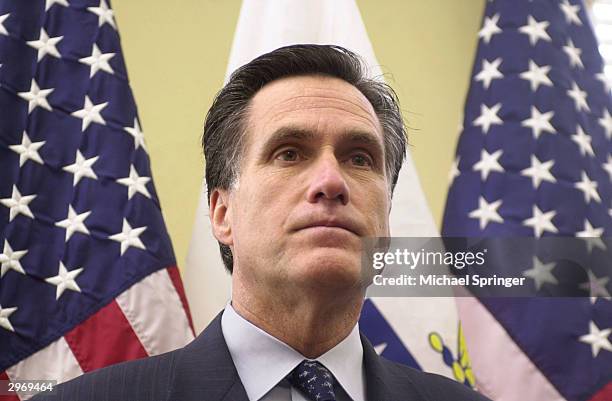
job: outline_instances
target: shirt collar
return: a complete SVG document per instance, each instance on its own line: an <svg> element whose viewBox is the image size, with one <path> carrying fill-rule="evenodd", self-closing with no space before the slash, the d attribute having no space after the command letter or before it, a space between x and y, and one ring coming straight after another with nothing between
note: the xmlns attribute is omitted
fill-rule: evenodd
<svg viewBox="0 0 612 401"><path fill-rule="evenodd" d="M223 335L238 373L249 399L258 400L285 378L305 357L291 347L249 322L241 316L228 304L224 311L221 322ZM316 359L329 369L342 387L353 401L365 401L365 393L363 371L363 350L359 334L358 324L356 325L348 336L333 348Z"/></svg>

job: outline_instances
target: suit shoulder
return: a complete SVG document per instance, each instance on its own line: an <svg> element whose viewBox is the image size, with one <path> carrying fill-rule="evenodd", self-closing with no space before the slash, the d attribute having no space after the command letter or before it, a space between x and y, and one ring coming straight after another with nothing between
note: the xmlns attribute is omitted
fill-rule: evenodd
<svg viewBox="0 0 612 401"><path fill-rule="evenodd" d="M381 357L381 361L390 375L392 375L396 382L408 381L420 392L425 400L432 400L451 399L454 401L492 401L481 394L462 384L449 378L436 374L423 372L407 366L397 363L391 361Z"/></svg>
<svg viewBox="0 0 612 401"><path fill-rule="evenodd" d="M57 386L51 394L45 395L41 394L31 399L35 401L54 401L58 400L67 401L73 400L78 401L144 400L151 401L166 400L173 378L174 365L181 349L166 353L141 359L124 362L84 374Z"/></svg>

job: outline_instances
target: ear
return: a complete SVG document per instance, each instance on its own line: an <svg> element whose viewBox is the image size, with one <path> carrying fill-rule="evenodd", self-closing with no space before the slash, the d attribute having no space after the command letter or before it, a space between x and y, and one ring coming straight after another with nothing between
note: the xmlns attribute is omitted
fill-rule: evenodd
<svg viewBox="0 0 612 401"><path fill-rule="evenodd" d="M229 193L227 190L219 189L214 189L210 198L209 211L209 215L214 237L222 243L229 246L233 245L233 242L231 226L231 220L228 212L229 204Z"/></svg>

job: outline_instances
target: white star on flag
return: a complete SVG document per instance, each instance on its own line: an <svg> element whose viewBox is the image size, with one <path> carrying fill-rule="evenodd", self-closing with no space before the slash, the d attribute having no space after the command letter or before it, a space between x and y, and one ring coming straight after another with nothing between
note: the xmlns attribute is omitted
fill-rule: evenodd
<svg viewBox="0 0 612 401"><path fill-rule="evenodd" d="M536 45L539 39L551 42L552 40L546 31L546 29L549 25L548 21L539 22L533 18L530 14L528 17L528 24L520 27L519 32L523 33L529 36L529 41L532 46Z"/></svg>
<svg viewBox="0 0 612 401"><path fill-rule="evenodd" d="M76 278L83 270L83 268L78 268L71 271L68 271L61 260L60 262L58 275L51 277L45 279L46 282L56 286L56 301L63 294L66 289L71 290L77 292L81 292L80 288L76 282Z"/></svg>
<svg viewBox="0 0 612 401"><path fill-rule="evenodd" d="M550 72L551 68L550 66L538 66L534 61L530 59L529 62L529 70L525 71L520 74L520 78L530 81L530 87L533 92L537 90L540 85L543 85L552 87L553 85L547 74Z"/></svg>
<svg viewBox="0 0 612 401"><path fill-rule="evenodd" d="M578 340L582 342L591 346L593 358L596 358L599 353L602 349L607 351L612 352L612 345L608 338L612 332L612 328L608 328L601 331L593 321L589 321L589 334L582 335Z"/></svg>
<svg viewBox="0 0 612 401"><path fill-rule="evenodd" d="M587 111L591 111L586 101L587 95L586 91L581 90L579 86L574 82L572 82L572 89L567 91L568 96L572 98L574 102L575 109L579 112L584 110Z"/></svg>
<svg viewBox="0 0 612 401"><path fill-rule="evenodd" d="M580 9L580 5L571 5L568 0L562 0L560 7L565 16L567 23L571 25L573 23L581 27L582 23L578 15Z"/></svg>
<svg viewBox="0 0 612 401"><path fill-rule="evenodd" d="M90 78L92 77L100 70L104 71L111 74L114 74L114 71L110 65L109 60L115 56L115 53L102 53L96 44L94 42L92 50L92 54L90 56L78 59L80 63L86 64L90 66Z"/></svg>
<svg viewBox="0 0 612 401"><path fill-rule="evenodd" d="M26 274L19 260L29 251L26 250L14 251L7 240L5 240L3 252L0 255L0 279L11 269L22 274Z"/></svg>
<svg viewBox="0 0 612 401"><path fill-rule="evenodd" d="M490 41L492 36L496 34L503 32L497 25L500 17L499 13L491 17L485 17L484 25L482 29L478 33L478 37L483 39L483 40L487 45Z"/></svg>
<svg viewBox="0 0 612 401"><path fill-rule="evenodd" d="M146 149L144 139L144 135L141 129L137 118L135 118L134 121L134 126L132 127L124 127L124 130L130 134L134 139L135 150L136 149L138 149L140 145L145 151Z"/></svg>
<svg viewBox="0 0 612 401"><path fill-rule="evenodd" d="M13 220L18 214L22 214L33 219L34 217L28 205L37 195L30 195L22 196L21 194L15 185L13 185L12 193L11 198L0 199L0 203L9 208L9 222Z"/></svg>
<svg viewBox="0 0 612 401"><path fill-rule="evenodd" d="M452 163L450 172L448 177L449 183L452 183L456 177L460 175L460 172L458 166L460 161L460 157L457 157Z"/></svg>
<svg viewBox="0 0 612 401"><path fill-rule="evenodd" d="M0 15L0 34L8 36L8 32L4 26L3 24L4 22L10 15L9 13L6 13L8 14Z"/></svg>
<svg viewBox="0 0 612 401"><path fill-rule="evenodd" d="M146 251L146 248L142 242L139 237L147 228L146 226L136 228L132 228L128 222L124 217L122 231L114 235L109 236L109 239L121 243L121 249L120 254L121 256L126 252L129 247L135 247Z"/></svg>
<svg viewBox="0 0 612 401"><path fill-rule="evenodd" d="M576 237L585 239L587 246L588 252L590 253L594 247L601 249L605 251L606 247L601 238L603 234L604 228L594 228L588 220L589 219L585 219L584 223L584 227L583 231L577 232Z"/></svg>
<svg viewBox="0 0 612 401"><path fill-rule="evenodd" d="M531 155L531 167L528 168L521 171L521 175L531 177L533 188L537 189L542 181L547 181L552 183L556 182L555 177L551 174L550 170L554 164L554 160L550 160L545 162L540 162L538 158L534 155Z"/></svg>
<svg viewBox="0 0 612 401"><path fill-rule="evenodd" d="M584 66L580 56L583 51L579 48L575 47L572 40L568 39L566 46L563 46L563 50L569 58L570 64L572 68L577 66L584 69Z"/></svg>
<svg viewBox="0 0 612 401"><path fill-rule="evenodd" d="M41 28L40 36L38 40L30 41L25 42L30 46L38 51L37 60L40 62L43 57L47 54L57 58L61 58L60 54L56 47L56 46L63 38L63 36L56 37L50 38L44 28Z"/></svg>
<svg viewBox="0 0 612 401"><path fill-rule="evenodd" d="M571 136L572 141L573 141L579 146L581 155L584 156L587 154L594 157L594 152L591 145L591 137L585 133L581 126L577 124L577 133Z"/></svg>
<svg viewBox="0 0 612 401"><path fill-rule="evenodd" d="M48 11L54 4L58 4L63 6L68 7L69 5L67 0L46 0L45 7L45 11Z"/></svg>
<svg viewBox="0 0 612 401"><path fill-rule="evenodd" d="M55 225L62 228L66 229L65 238L66 243L76 231L84 234L89 235L90 233L84 223L85 219L91 214L91 211L87 211L80 214L76 213L71 205L69 205L68 215L66 219L56 222Z"/></svg>
<svg viewBox="0 0 612 401"><path fill-rule="evenodd" d="M103 26L106 22L110 25L115 29L116 29L114 18L114 14L113 10L108 7L106 0L100 0L99 7L88 7L87 10L97 15L98 17L98 23L99 27Z"/></svg>
<svg viewBox="0 0 612 401"><path fill-rule="evenodd" d="M498 69L503 60L502 58L498 58L490 62L483 58L482 70L475 76L475 80L479 82L482 81L484 88L488 89L493 79L497 79L505 77Z"/></svg>
<svg viewBox="0 0 612 401"><path fill-rule="evenodd" d="M496 210L502 205L502 199L489 203L486 200L483 196L479 196L479 204L478 208L472 211L468 215L468 217L473 218L479 219L479 225L481 230L484 230L491 221L503 224L504 220Z"/></svg>
<svg viewBox="0 0 612 401"><path fill-rule="evenodd" d="M608 140L612 140L612 117L607 109L604 109L602 117L598 119L599 123L604 129Z"/></svg>
<svg viewBox="0 0 612 401"><path fill-rule="evenodd" d="M612 156L608 155L607 162L608 163L603 164L603 168L606 170L610 177L611 182L612 180Z"/></svg>
<svg viewBox="0 0 612 401"><path fill-rule="evenodd" d="M602 298L609 301L612 300L612 297L606 287L607 284L610 278L605 276L599 278L590 270L588 270L588 281L580 284L580 288L589 292L591 303L595 304L598 298Z"/></svg>
<svg viewBox="0 0 612 401"><path fill-rule="evenodd" d="M1 327L12 332L14 332L15 331L10 321L9 320L10 315L15 312L18 308L16 307L7 308L3 308L1 304L0 307L0 327Z"/></svg>
<svg viewBox="0 0 612 401"><path fill-rule="evenodd" d="M558 229L556 227L552 222L552 219L556 216L556 211L553 210L543 213L535 204L532 209L532 217L523 221L522 224L525 226L532 227L534 231L536 237L540 238L544 231L548 231L554 233L558 233Z"/></svg>
<svg viewBox="0 0 612 401"><path fill-rule="evenodd" d="M535 106L531 106L531 117L521 122L521 126L531 128L535 139L538 139L542 132L546 132L554 134L555 130L550 121L554 115L554 111L544 112L546 113L541 113Z"/></svg>
<svg viewBox="0 0 612 401"><path fill-rule="evenodd" d="M82 131L85 131L92 121L99 124L106 125L104 118L99 114L108 104L108 102L105 102L94 105L88 96L86 95L83 109L78 110L70 114L71 115L82 119Z"/></svg>
<svg viewBox="0 0 612 401"><path fill-rule="evenodd" d="M42 165L44 163L38 152L38 151L45 143L45 141L36 142L32 142L26 132L24 130L22 138L21 144L15 145L10 145L9 148L13 151L19 154L19 166L22 167L27 160L31 160Z"/></svg>
<svg viewBox="0 0 612 401"><path fill-rule="evenodd" d="M124 178L119 179L115 180L119 183L128 187L128 201L137 192L142 194L148 198L152 198L146 186L146 185L152 178L144 176L139 176L133 164L132 166L131 164L129 176Z"/></svg>
<svg viewBox="0 0 612 401"><path fill-rule="evenodd" d="M591 199L593 199L601 204L601 199L597 190L597 186L598 186L597 182L591 181L585 171L581 171L581 181L574 184L574 187L578 189L584 193L585 202L590 204Z"/></svg>
<svg viewBox="0 0 612 401"><path fill-rule="evenodd" d="M76 186L82 177L86 177L94 179L97 179L97 176L93 170L92 165L98 160L99 156L97 156L87 159L85 159L79 150L77 150L75 163L66 166L61 169L68 172L73 173L73 186Z"/></svg>
<svg viewBox="0 0 612 401"><path fill-rule="evenodd" d="M608 78L604 72L600 72L600 73L595 74L596 79L598 79L603 84L606 91L607 92L609 93L611 89L611 86L609 78Z"/></svg>
<svg viewBox="0 0 612 401"><path fill-rule="evenodd" d="M497 114L500 110L502 106L502 103L498 103L490 108L483 104L481 106L481 112L480 116L473 121L473 125L482 127L483 134L487 134L492 124L493 125L500 125L504 122L499 118Z"/></svg>
<svg viewBox="0 0 612 401"><path fill-rule="evenodd" d="M556 285L559 283L556 277L551 273L555 266L555 263L549 263L545 264L540 261L535 255L532 260L532 268L524 271L522 274L525 277L533 279L536 291L540 290L543 284L548 283Z"/></svg>
<svg viewBox="0 0 612 401"><path fill-rule="evenodd" d="M480 171L482 180L485 181L490 173L492 171L501 172L505 171L498 161L498 160L504 152L501 149L489 154L486 150L482 149L481 152L481 157L479 161L473 165L473 171Z"/></svg>
<svg viewBox="0 0 612 401"><path fill-rule="evenodd" d="M31 113L37 106L49 111L52 111L52 109L46 98L49 95L54 91L54 88L44 89L40 89L38 85L34 79L31 82L30 92L19 92L18 96L29 102L28 103L28 113Z"/></svg>

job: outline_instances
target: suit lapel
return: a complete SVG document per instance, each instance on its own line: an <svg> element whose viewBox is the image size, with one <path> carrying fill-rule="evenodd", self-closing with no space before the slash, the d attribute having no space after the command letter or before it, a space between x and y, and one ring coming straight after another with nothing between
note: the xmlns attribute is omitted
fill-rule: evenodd
<svg viewBox="0 0 612 401"><path fill-rule="evenodd" d="M366 373L366 396L367 400L383 400L388 399L388 389L385 382L386 374L385 370L380 361L380 357L376 353L372 346L365 336L361 333L361 339L363 347L364 359L364 365Z"/></svg>
<svg viewBox="0 0 612 401"><path fill-rule="evenodd" d="M223 336L221 328L221 312L196 339L181 350L176 362L175 373L169 395L168 400L193 401L248 401L248 397L240 380Z"/></svg>
<svg viewBox="0 0 612 401"><path fill-rule="evenodd" d="M364 356L364 365L366 373L366 397L368 401L375 400L390 400L425 401L422 395L406 375L401 373L398 368L388 361L379 356L365 336L361 334Z"/></svg>
<svg viewBox="0 0 612 401"><path fill-rule="evenodd" d="M239 377L224 339L221 328L221 312L196 339L185 347L178 353L168 400L193 401L248 401L248 397ZM367 400L401 400L420 401L424 400L421 394L406 376L397 371L393 364L379 357L367 339L362 333L361 338L364 355L364 365L366 373L366 390Z"/></svg>

